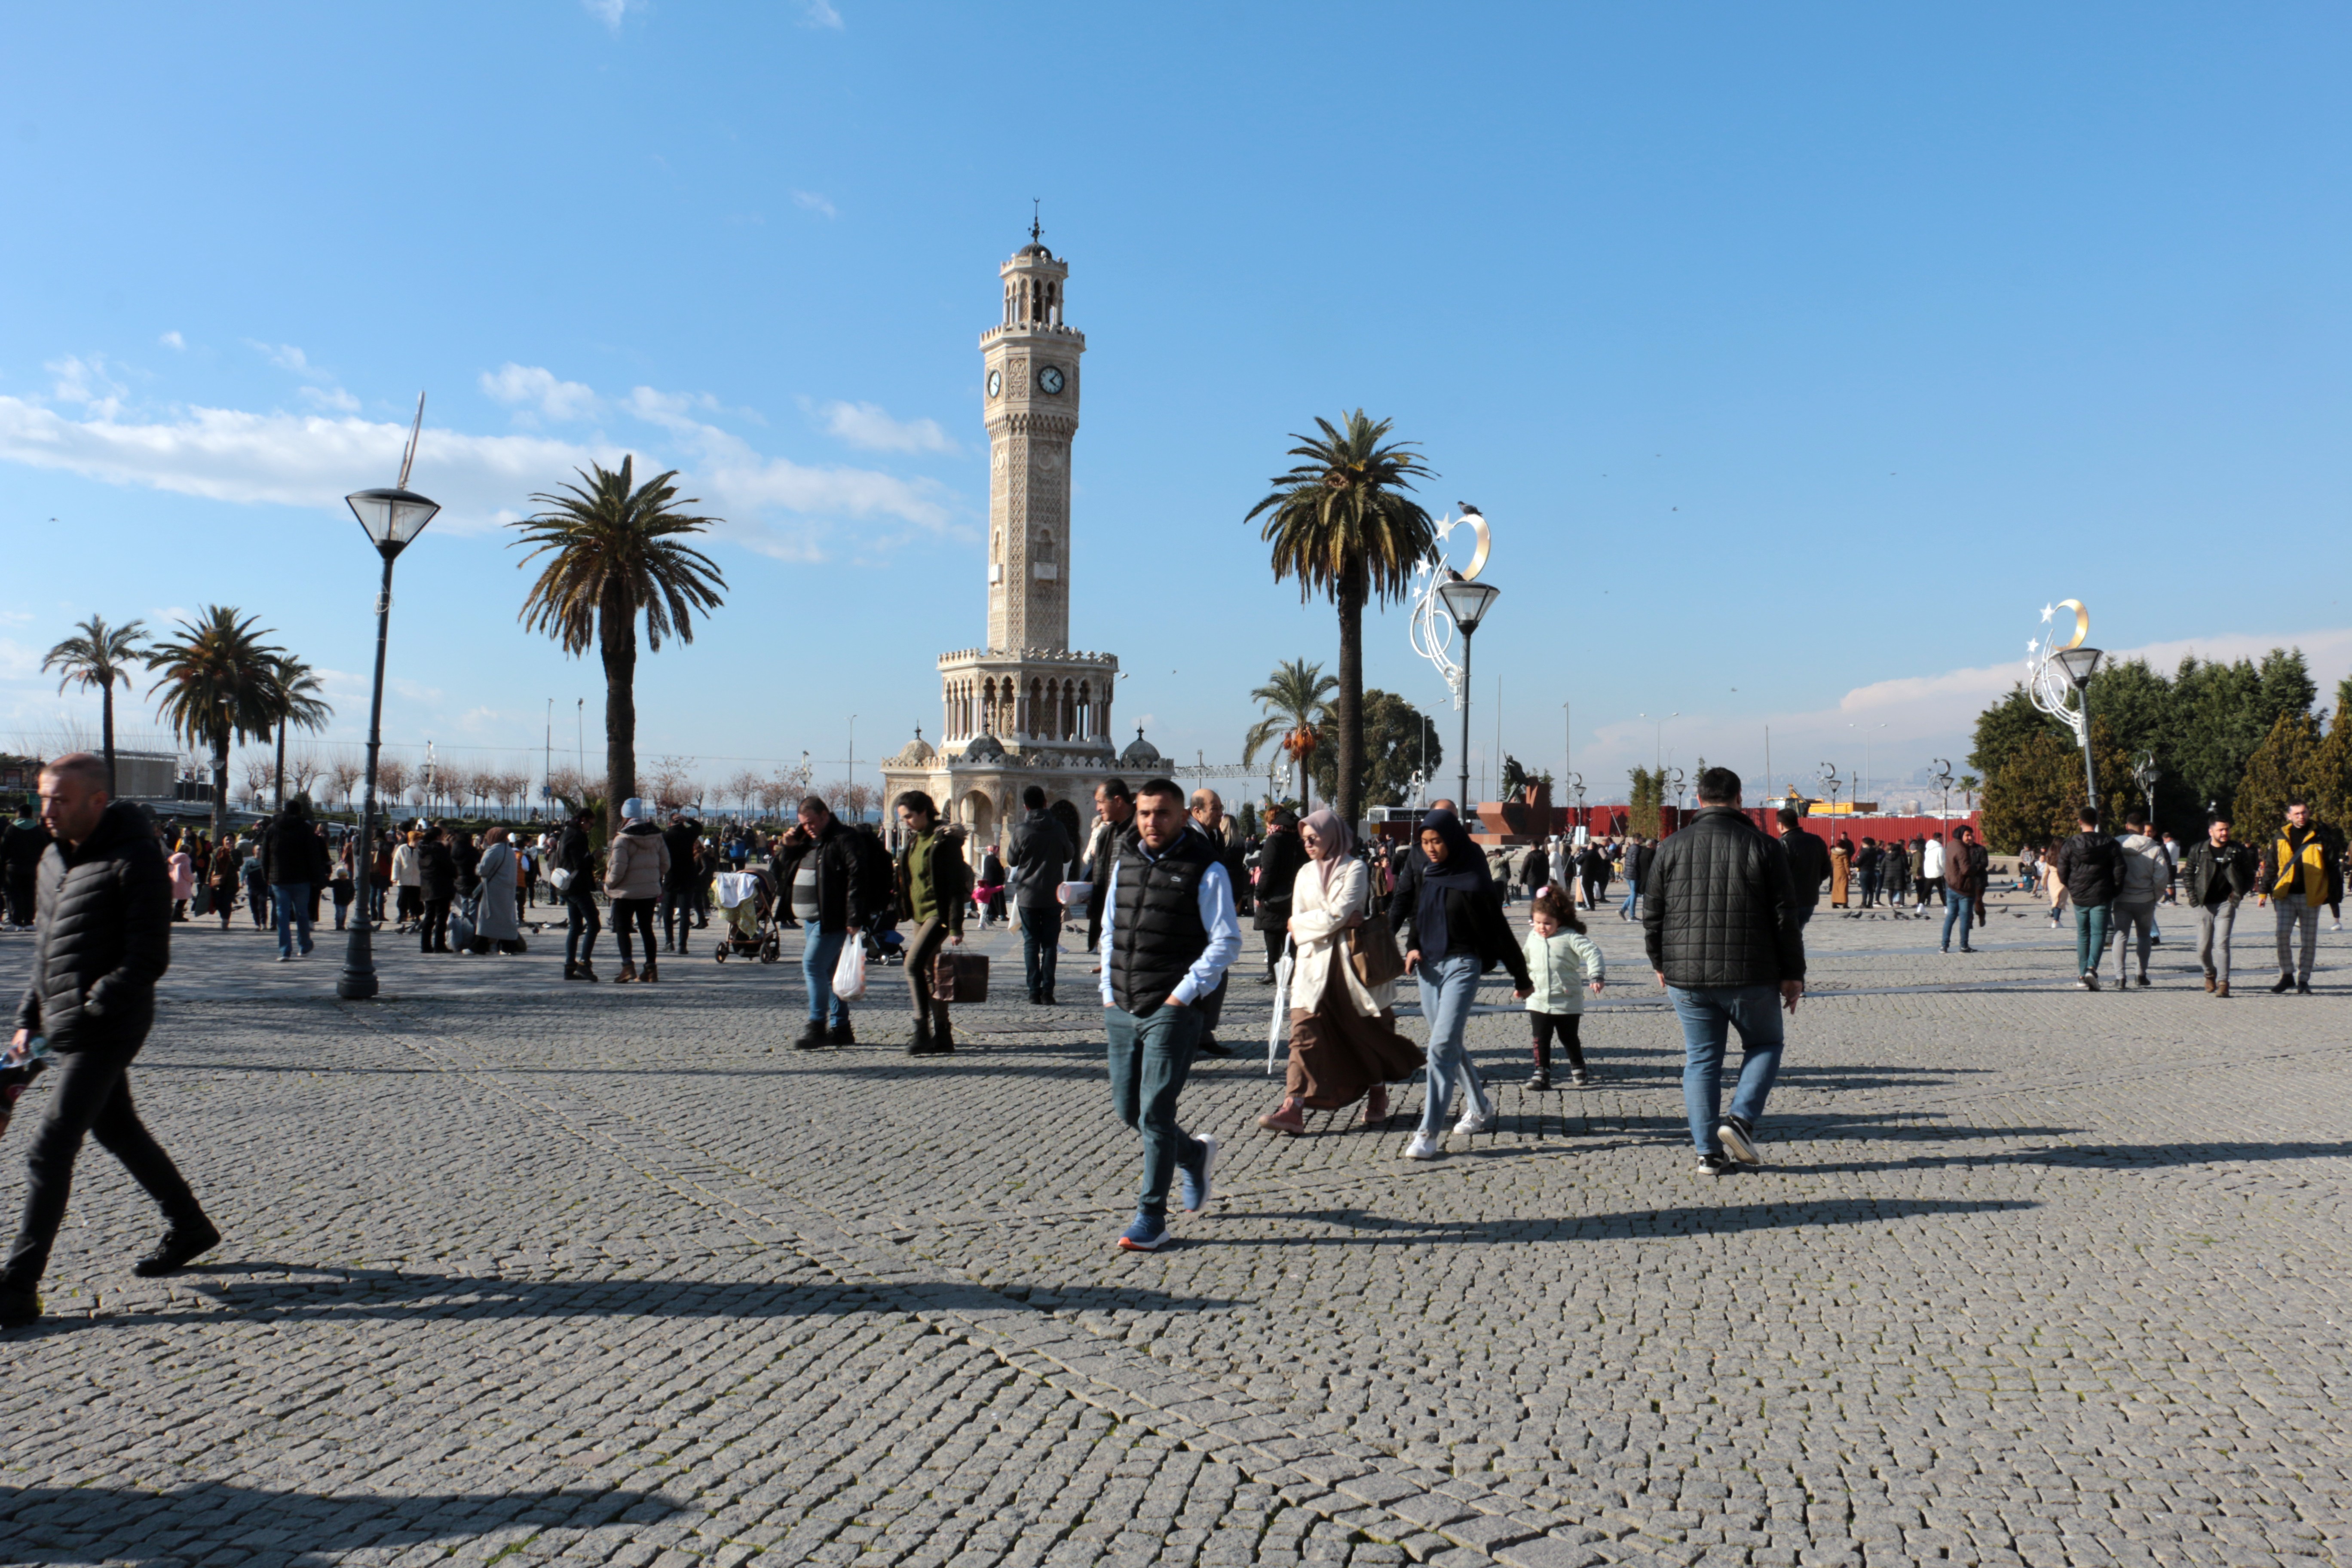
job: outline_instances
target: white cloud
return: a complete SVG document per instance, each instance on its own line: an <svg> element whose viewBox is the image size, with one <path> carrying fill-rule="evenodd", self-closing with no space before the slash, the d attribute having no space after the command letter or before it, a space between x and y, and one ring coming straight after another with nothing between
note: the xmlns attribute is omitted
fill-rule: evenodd
<svg viewBox="0 0 2352 1568"><path fill-rule="evenodd" d="M355 413L362 407L357 398L340 387L306 386L299 388L299 395L315 405L339 412Z"/></svg>
<svg viewBox="0 0 2352 1568"><path fill-rule="evenodd" d="M163 332L158 339L159 343L175 350L184 350L186 345L182 333L175 330Z"/></svg>
<svg viewBox="0 0 2352 1568"><path fill-rule="evenodd" d="M646 0L583 0L583 7L593 16L600 20L611 30L616 33L620 30L625 16L631 11L644 9Z"/></svg>
<svg viewBox="0 0 2352 1568"><path fill-rule="evenodd" d="M803 209L817 213L828 218L835 218L838 215L833 203L822 194L794 189L792 194L794 203Z"/></svg>
<svg viewBox="0 0 2352 1568"><path fill-rule="evenodd" d="M102 355L86 361L77 356L69 356L46 363L44 368L56 376L52 395L59 401L76 404L102 418L110 418L120 410L126 387L108 374Z"/></svg>
<svg viewBox="0 0 2352 1568"><path fill-rule="evenodd" d="M878 405L836 401L823 405L826 432L857 447L870 450L955 452L958 447L934 420L923 418L903 423L892 418Z"/></svg>
<svg viewBox="0 0 2352 1568"><path fill-rule="evenodd" d="M248 344L259 353L273 365L298 374L307 375L317 374L301 348L289 344L273 345L247 339Z"/></svg>
<svg viewBox="0 0 2352 1568"><path fill-rule="evenodd" d="M496 400L508 405L530 405L548 418L559 420L575 419L594 411L598 401L592 388L580 383L561 380L546 368L524 366L509 361L496 372L484 372L478 379L482 391Z"/></svg>
<svg viewBox="0 0 2352 1568"><path fill-rule="evenodd" d="M803 0L803 26L840 30L844 27L843 18L829 0Z"/></svg>

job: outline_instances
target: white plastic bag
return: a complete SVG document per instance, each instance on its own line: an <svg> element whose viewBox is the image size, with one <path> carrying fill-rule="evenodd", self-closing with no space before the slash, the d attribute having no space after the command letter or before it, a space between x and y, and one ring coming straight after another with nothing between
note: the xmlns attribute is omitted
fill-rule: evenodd
<svg viewBox="0 0 2352 1568"><path fill-rule="evenodd" d="M852 932L845 941L832 980L832 989L835 996L844 1001L853 1002L861 999L866 988L866 958L863 941L859 934Z"/></svg>

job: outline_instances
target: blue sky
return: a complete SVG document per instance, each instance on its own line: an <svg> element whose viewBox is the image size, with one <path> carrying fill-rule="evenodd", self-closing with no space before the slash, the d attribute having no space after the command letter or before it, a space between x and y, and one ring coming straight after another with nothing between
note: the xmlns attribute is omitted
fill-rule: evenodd
<svg viewBox="0 0 2352 1568"><path fill-rule="evenodd" d="M449 509L401 565L385 731L394 743L538 751L549 698L597 734L600 676L516 623L524 580L499 524L591 455L677 467L714 513L730 601L695 641L640 664L641 752L695 756L708 773L811 753L867 759L940 722L933 655L981 640L986 473L977 342L1036 196L1089 352L1076 475L1074 642L1122 657L1124 715L1172 753L1233 759L1255 686L1276 658L1335 657L1332 616L1272 582L1246 512L1298 428L1360 404L1424 446L1435 508L1474 500L1494 524L1500 604L1479 639L1474 766L1503 748L1557 769L1570 701L1578 766L1601 799L1657 746L1761 773L1769 724L1778 777L1827 762L1893 774L1964 750L1967 719L2017 670L2043 603L2079 596L2106 647L2230 654L2297 641L2330 683L2352 665L2347 552L2347 16L2329 7L1694 7L681 5L545 0L497 6L18 7L0 65L0 731L27 734L79 713L34 668L71 621L242 605L332 676L340 742L363 731L373 563L339 495L388 480L417 390L431 394L415 483ZM1369 626L1370 682L1442 703L1394 610Z"/></svg>

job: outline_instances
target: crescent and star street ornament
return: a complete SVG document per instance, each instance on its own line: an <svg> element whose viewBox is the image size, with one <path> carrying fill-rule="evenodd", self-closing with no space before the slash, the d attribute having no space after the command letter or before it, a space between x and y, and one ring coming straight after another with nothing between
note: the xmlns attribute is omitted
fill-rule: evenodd
<svg viewBox="0 0 2352 1568"><path fill-rule="evenodd" d="M1448 687L1454 708L1461 709L1465 699L1461 668L1449 656L1457 627L1438 593L1446 582L1475 580L1487 560L1492 541L1486 520L1477 511L1466 510L1458 520L1450 514L1433 526L1438 558L1434 565L1424 560L1413 571L1414 599L1409 636L1413 650L1434 665ZM1444 560L1456 531L1470 528L1475 546L1465 569L1456 570Z"/></svg>
<svg viewBox="0 0 2352 1568"><path fill-rule="evenodd" d="M2074 733L2078 744L2088 744L2084 717L2078 691L2063 666L2054 658L2058 653L2082 647L2087 636L2089 621L2086 608L2079 600L2066 599L2042 610L2042 622L2053 627L2047 638L2038 637L2029 640L2029 690L2036 710L2062 721ZM2052 625L2060 609L2073 610L2074 625L2071 639L2061 644L2057 639L2061 628Z"/></svg>

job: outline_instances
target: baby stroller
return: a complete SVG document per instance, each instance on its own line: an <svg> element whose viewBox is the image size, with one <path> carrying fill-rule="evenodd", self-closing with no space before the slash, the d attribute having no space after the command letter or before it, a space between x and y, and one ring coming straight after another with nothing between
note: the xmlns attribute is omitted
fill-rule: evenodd
<svg viewBox="0 0 2352 1568"><path fill-rule="evenodd" d="M862 933L869 965L903 965L906 960L906 938L896 929L897 920L895 913L886 911L874 917Z"/></svg>
<svg viewBox="0 0 2352 1568"><path fill-rule="evenodd" d="M778 962L780 944L775 884L767 870L755 870L719 873L716 878L716 900L722 913L721 936L715 945L714 959L722 964L730 956L756 957L761 964Z"/></svg>

